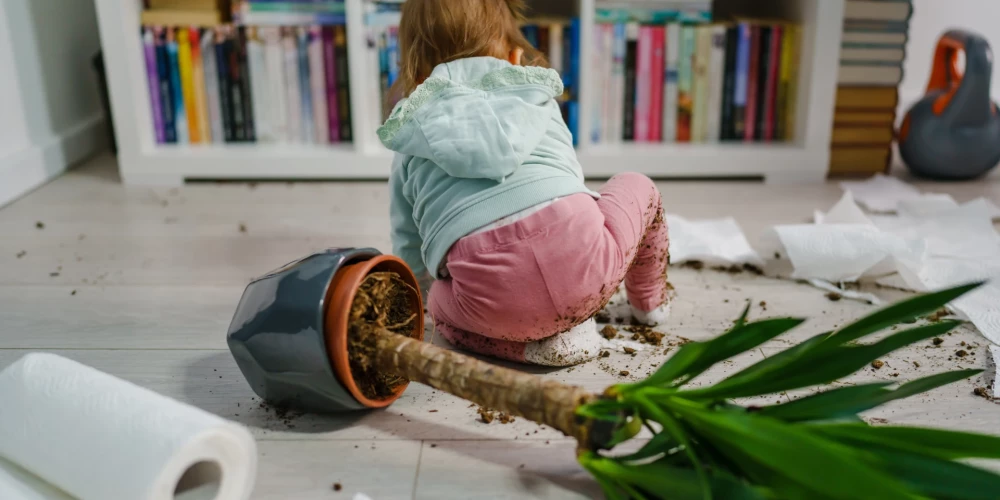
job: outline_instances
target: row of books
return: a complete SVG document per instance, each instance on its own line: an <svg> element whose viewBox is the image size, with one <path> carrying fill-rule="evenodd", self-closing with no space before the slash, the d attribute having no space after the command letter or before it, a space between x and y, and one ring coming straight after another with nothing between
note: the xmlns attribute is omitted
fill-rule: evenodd
<svg viewBox="0 0 1000 500"><path fill-rule="evenodd" d="M845 5L845 13L840 60L837 97L832 138L830 171L832 175L869 175L887 170L891 164L898 100L898 85L902 82L910 17L913 12L912 0L848 0Z"/></svg>
<svg viewBox="0 0 1000 500"><path fill-rule="evenodd" d="M232 17L235 22L243 25L266 26L317 25L341 25L346 24L346 10L344 0L235 0L232 5Z"/></svg>
<svg viewBox="0 0 1000 500"><path fill-rule="evenodd" d="M691 142L706 143L725 141L767 142L792 140L797 96L798 63L801 32L799 26L788 23L743 21L738 23L692 24L670 22L664 26L634 23L597 24L593 65L600 89L591 105L593 118L591 140L597 144L612 144L624 142L655 143Z"/></svg>
<svg viewBox="0 0 1000 500"><path fill-rule="evenodd" d="M243 27L223 26L211 28L144 27L142 32L155 137L157 144L192 144L266 142L329 144L352 141L350 90L348 76L346 34L344 26L280 27Z"/></svg>

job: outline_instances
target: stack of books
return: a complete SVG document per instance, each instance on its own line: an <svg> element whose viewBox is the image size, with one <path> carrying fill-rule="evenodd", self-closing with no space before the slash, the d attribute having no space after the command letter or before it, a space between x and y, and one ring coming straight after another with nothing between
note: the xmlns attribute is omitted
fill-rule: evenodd
<svg viewBox="0 0 1000 500"><path fill-rule="evenodd" d="M252 27L222 25L212 28L148 26L142 30L155 139L157 144L201 144L267 142L318 144L352 142L352 130L345 26Z"/></svg>
<svg viewBox="0 0 1000 500"><path fill-rule="evenodd" d="M176 25L215 26L229 21L231 8L228 0L145 0L144 9L141 14L141 20L143 25Z"/></svg>
<svg viewBox="0 0 1000 500"><path fill-rule="evenodd" d="M232 5L232 18L237 24L251 26L333 25L346 25L345 0L236 0Z"/></svg>
<svg viewBox="0 0 1000 500"><path fill-rule="evenodd" d="M594 57L594 65L600 91L590 105L594 119L590 133L594 144L639 143L714 143L722 141L759 142L789 141L793 138L801 31L798 25L777 21L740 20L712 24L709 10L693 10L688 4L684 10L660 10L642 13L634 10L598 11Z"/></svg>
<svg viewBox="0 0 1000 500"><path fill-rule="evenodd" d="M898 85L902 82L909 22L913 9L912 0L847 0L846 7L832 142L830 175L867 175L887 171L891 163L898 95Z"/></svg>

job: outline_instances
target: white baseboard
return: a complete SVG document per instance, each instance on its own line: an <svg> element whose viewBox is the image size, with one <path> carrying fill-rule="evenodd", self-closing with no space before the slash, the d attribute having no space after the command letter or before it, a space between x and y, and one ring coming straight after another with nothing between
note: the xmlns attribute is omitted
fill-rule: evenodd
<svg viewBox="0 0 1000 500"><path fill-rule="evenodd" d="M0 208L62 174L69 167L105 149L108 143L104 117L100 114L89 119L53 138L0 158Z"/></svg>

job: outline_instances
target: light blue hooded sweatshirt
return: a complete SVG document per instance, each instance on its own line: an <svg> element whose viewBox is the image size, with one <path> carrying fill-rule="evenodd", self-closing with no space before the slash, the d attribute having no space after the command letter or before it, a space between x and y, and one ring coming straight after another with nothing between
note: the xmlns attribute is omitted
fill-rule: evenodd
<svg viewBox="0 0 1000 500"><path fill-rule="evenodd" d="M393 253L403 259L419 277L426 272L440 280L439 269L452 245L465 236L500 219L559 197L580 193L600 196L587 188L573 147L571 134L562 117L556 98L563 93L563 83L557 71L538 67L521 67L495 57L478 57L459 60L437 66L429 77L406 99L399 103L378 133L383 144L396 153L390 180Z"/></svg>

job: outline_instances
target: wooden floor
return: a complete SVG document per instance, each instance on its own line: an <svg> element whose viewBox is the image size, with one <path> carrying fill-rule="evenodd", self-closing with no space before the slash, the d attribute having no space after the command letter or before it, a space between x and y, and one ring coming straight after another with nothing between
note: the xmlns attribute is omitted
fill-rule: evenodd
<svg viewBox="0 0 1000 500"><path fill-rule="evenodd" d="M226 348L224 334L247 280L320 248L336 246L372 246L388 251L388 191L383 183L333 183L191 184L179 189L124 188L118 181L113 157L101 157L0 210L0 346L0 369L34 349L55 352L251 427L259 442L260 470L253 499L335 499L362 492L376 500L400 498L588 498L599 492L574 461L574 444L554 432L520 419L511 424L482 424L466 402L414 384L399 402L386 411L337 417L304 415L286 423L260 407ZM831 302L818 290L786 280L675 268L670 276L679 293L671 321L662 331L691 339L707 339L719 333L736 317L746 300L754 301L753 316L791 315L811 318L805 326L781 340L719 366L701 377L708 384L812 334L862 315L870 306L848 301ZM1000 433L1000 405L972 395L975 387L992 385L994 368L985 340L972 329L962 329L936 348L927 343L888 357L882 370L867 369L846 382L870 379L901 381L945 370L973 367L988 369L985 375L871 413L878 423L917 424ZM751 183L678 182L661 184L667 210L692 219L735 215L753 243L773 224L807 221L813 210L829 208L842 195L838 185L768 186ZM547 372L547 376L598 390L621 379L617 372L628 369L634 377L644 376L666 357L645 351L633 358L622 353L572 369ZM961 201L983 196L1000 203L1000 183L992 182L923 187L952 194ZM901 298L902 292L873 290L888 299ZM960 348L972 353L963 359L952 355Z"/></svg>

